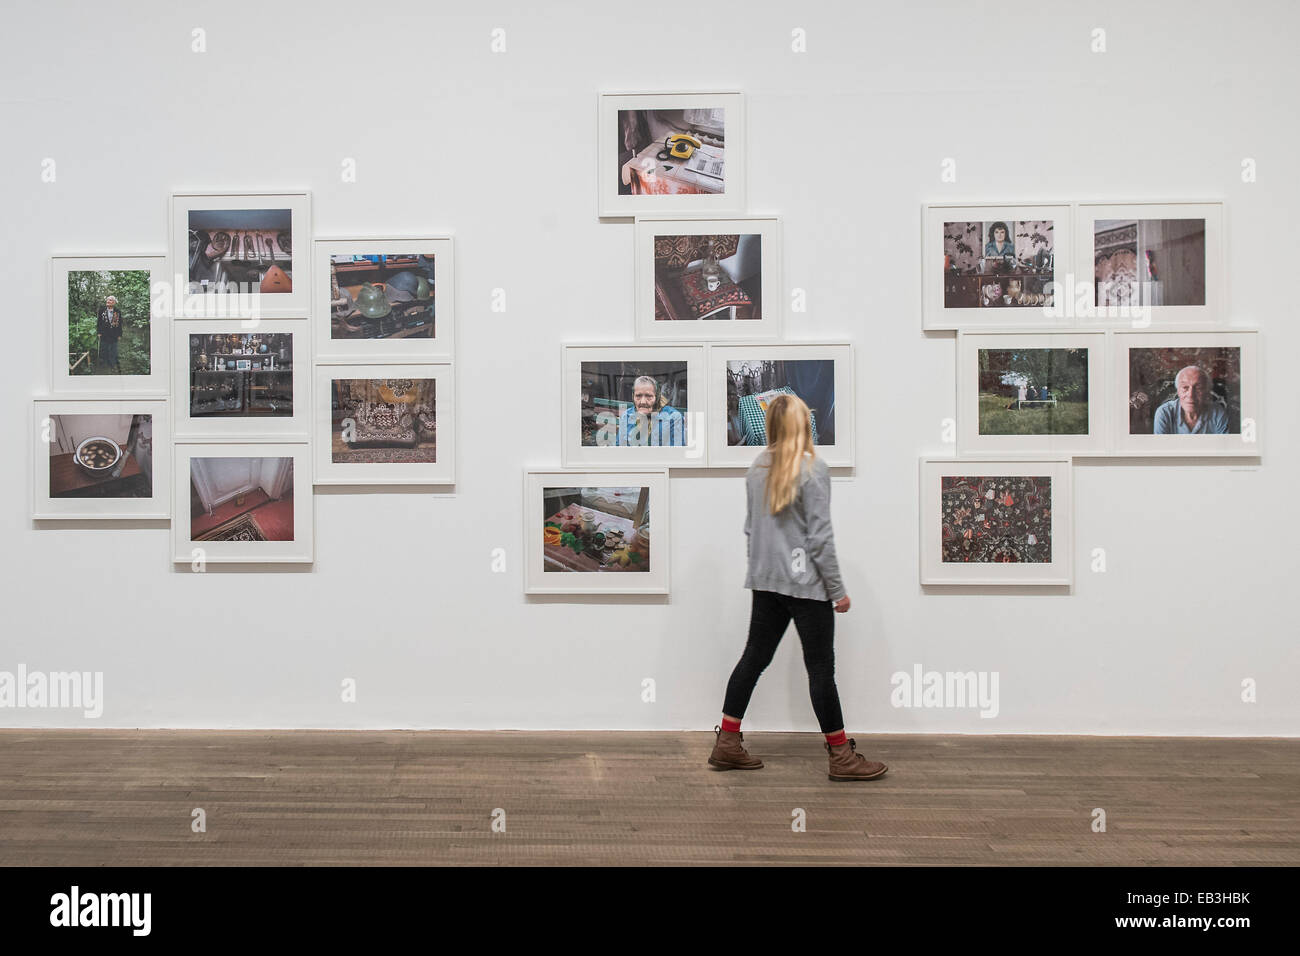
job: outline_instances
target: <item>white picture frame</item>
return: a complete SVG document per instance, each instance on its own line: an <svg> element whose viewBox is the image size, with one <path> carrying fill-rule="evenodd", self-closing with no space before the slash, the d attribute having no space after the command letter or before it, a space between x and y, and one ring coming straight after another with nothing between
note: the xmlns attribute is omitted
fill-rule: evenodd
<svg viewBox="0 0 1300 956"><path fill-rule="evenodd" d="M728 383L732 371L742 375L742 369L731 369L731 363L802 362L831 362L834 418L828 427L833 428L833 443L822 444L828 428L824 411L819 425L818 409L827 403L825 379L815 384L816 392L799 396L812 406L817 441L816 452L831 467L852 467L854 463L854 362L852 345L845 343L768 343L711 345L708 350L708 374L709 466L714 467L747 467L764 450L766 438L759 444L749 444L747 425L757 422L760 427L763 408L759 397L757 407L746 410L730 408ZM749 377L771 375L760 366L754 365ZM777 386L799 392L794 385ZM757 395L766 395L771 389L762 389ZM732 444L739 436L743 443Z"/></svg>
<svg viewBox="0 0 1300 956"><path fill-rule="evenodd" d="M232 440L306 440L310 434L311 359L308 324L287 320L264 320L250 323L194 320L176 326L173 337L173 363L174 435L178 440L195 441ZM247 414L226 415L216 411L194 413L191 388L206 390L210 399L201 403L204 407L217 408L221 402L238 402L241 409L250 407L258 389L279 388L284 373L278 353L211 353L203 371L192 366L191 337L291 335L292 415L280 416ZM274 368L239 369L239 362L264 364L269 356ZM213 359L228 367L221 369L212 368ZM232 379L228 389L223 379ZM226 397L232 388L237 394Z"/></svg>
<svg viewBox="0 0 1300 956"><path fill-rule="evenodd" d="M629 218L641 215L695 216L743 214L746 206L746 124L744 94L734 91L705 92L603 92L598 95L598 216L602 218ZM641 181L654 180L657 188L702 190L717 182L717 178L688 168L717 153L716 132L717 112L706 119L702 113L695 114L710 131L689 124L701 146L689 158L658 160L654 146L664 147L658 128L645 130L646 141L632 158L623 161L619 119L620 111L724 111L721 130L723 175L719 191L657 194L630 192L620 193L620 184L633 191ZM628 165L628 183L623 184L624 167ZM716 163L704 163L705 167L716 172Z"/></svg>
<svg viewBox="0 0 1300 956"><path fill-rule="evenodd" d="M170 202L170 274L176 293L176 320L265 319L308 319L312 305L311 249L312 229L309 191L274 191L235 192L181 190L172 194ZM225 283L233 278L233 266L239 274L272 272L271 265L281 266L282 279L288 277L291 290L266 294L246 281L242 290L231 293ZM191 269L191 212L199 219L193 225L202 260ZM288 250L283 249L282 210L288 210L289 231ZM224 233L228 240L221 254L209 260L206 253L221 246L214 238Z"/></svg>
<svg viewBox="0 0 1300 956"><path fill-rule="evenodd" d="M57 396L123 398L163 396L169 394L171 349L167 265L166 255L137 256L121 255L84 256L57 255L50 258L50 321L51 339L50 394ZM145 272L149 272L149 340L150 367L148 375L76 374L72 371L73 358L69 347L69 280L72 274L83 272ZM93 366L93 360L89 352L75 359L78 367Z"/></svg>
<svg viewBox="0 0 1300 956"><path fill-rule="evenodd" d="M319 485L455 485L456 408L454 370L450 364L381 364L347 365L320 364L315 369L314 484ZM400 385L388 385L394 407L411 394L411 382L431 380L436 421L434 462L387 462L336 461L333 383L344 379L359 379L390 383L399 379ZM400 424L418 439L425 434L422 424L423 413L413 407L408 421ZM363 439L380 440L365 434L366 424L354 417L350 433Z"/></svg>
<svg viewBox="0 0 1300 956"><path fill-rule="evenodd" d="M670 587L671 521L670 482L666 471L593 471L532 469L524 471L524 516L525 594L586 594L667 595ZM572 499L562 510L582 527L590 514L590 528L605 535L612 528L620 537L621 547L592 560L588 553L569 553L573 546L546 542L545 523L562 512L547 513L548 505ZM640 500L625 489L644 489L649 516L648 537L636 521ZM629 554L629 564L621 565L615 556L622 550ZM634 566L643 559L648 562L649 571L636 571ZM619 490L617 495L605 493L613 489Z"/></svg>
<svg viewBox="0 0 1300 956"><path fill-rule="evenodd" d="M1100 330L1032 332L1016 330L986 331L963 331L957 333L957 446L959 455L1105 455L1110 451L1107 376L1111 352L1105 332ZM1087 390L1086 433L1058 434L982 433L982 404L980 356L983 351L1027 351L1045 349L1087 349ZM1061 400L1048 388L1048 399L1028 398L1020 400L1015 382L1003 382L1001 387L1013 390L998 397L998 406L1005 399L1012 415L1024 414L1027 424L1041 420L1049 406L1054 410ZM1006 375L1015 373L1009 366Z"/></svg>
<svg viewBox="0 0 1300 956"><path fill-rule="evenodd" d="M33 481L32 518L36 520L61 519L99 520L166 519L171 517L172 497L171 473L172 457L168 402L162 398L104 399L37 398L32 402L32 427ZM103 492L104 485L133 480L133 475L147 475L151 494L146 497L83 497L77 492ZM89 448L99 436L109 440L101 446L112 458L86 466L78 465L76 455L83 446ZM147 422L137 420L137 416L149 418Z"/></svg>
<svg viewBox="0 0 1300 956"><path fill-rule="evenodd" d="M921 458L919 464L920 536L919 549L920 581L923 586L1073 586L1073 507L1071 462L1067 457L1049 457L993 459ZM1011 507L1024 510L1026 499L1033 493L1038 503L1030 506L1023 529L1023 538L1012 538L1007 543L1026 549L1042 547L1040 524L1044 504L1042 478L1050 479L1050 500L1045 503L1050 510L1046 517L1050 523L1048 549L1050 561L970 561L945 560L944 530L945 524L944 478L985 478L994 480L983 494L981 483L960 483L946 492L950 495L962 493L961 484L971 487L968 495L993 502L986 494L999 491L998 481L1013 482L1015 492L1025 491L1025 498L1012 497ZM972 522L974 526L963 531L949 521L949 541L983 529L978 510L959 505L958 509L972 512L959 518L961 523ZM1036 480L1031 492L1021 484L1024 479ZM1030 533L1038 539L1030 543Z"/></svg>
<svg viewBox="0 0 1300 956"><path fill-rule="evenodd" d="M1075 293L1071 298L1076 307L1076 325L1135 329L1219 324L1225 322L1224 281L1224 206L1220 200L1189 202L1080 203L1075 207L1076 243ZM1160 304L1177 298L1196 298L1194 271L1169 264L1163 241L1184 248L1194 242L1194 235L1178 237L1142 225L1163 221L1204 219L1202 242L1204 255L1203 301L1198 304ZM1106 232L1110 238L1103 246L1131 259L1131 263L1115 262L1127 275L1131 266L1137 270L1132 282L1121 283L1140 298L1138 305L1098 304L1097 247L1098 221L1116 224ZM1139 224L1134 228L1131 243L1122 240L1120 223L1131 220ZM1146 278L1146 251L1153 252L1155 274L1161 278L1153 281ZM1186 277L1185 283L1176 284L1170 276ZM1131 254L1125 251L1130 243L1135 248Z"/></svg>
<svg viewBox="0 0 1300 956"><path fill-rule="evenodd" d="M450 361L455 355L455 265L453 236L444 234L421 237L316 239L313 246L313 320L316 362L321 363L360 364L379 362L416 363ZM384 338L332 338L336 328L332 294L333 260L335 256L384 257L369 270L358 260L353 278L383 287L383 280L403 272L427 275L431 268L427 262L406 263L405 259L432 255L432 324L435 335L428 337L404 334L420 326L412 325ZM413 308L420 301L417 297L412 303L388 303L390 309ZM427 321L425 315L416 315L409 318L410 323ZM401 258L402 262L389 266L389 256ZM346 318L339 318L338 324L346 324Z"/></svg>
<svg viewBox="0 0 1300 956"><path fill-rule="evenodd" d="M705 410L706 350L702 345L641 344L610 346L568 344L562 347L562 461L565 466L600 469L677 467L694 468L707 466L708 421ZM642 431L634 412L628 428L622 417L633 408L634 392L640 373L656 379L655 391L682 417L680 421L658 418L660 411L652 414L649 433ZM687 408L682 410L674 398L685 392ZM656 444L665 440L682 444ZM675 368L684 364L684 373ZM634 443L625 445L625 436Z"/></svg>
<svg viewBox="0 0 1300 956"><path fill-rule="evenodd" d="M1112 333L1113 350L1111 395L1113 447L1115 455L1150 457L1261 457L1263 453L1262 411L1259 404L1262 393L1259 331L1240 327L1211 330L1200 328L1151 331L1117 330ZM1132 349L1232 349L1237 349L1237 408L1234 412L1230 396L1226 403L1210 400L1223 407L1228 426L1239 430L1221 434L1158 434L1132 431L1134 424L1145 426L1149 413L1151 427L1155 430L1159 406L1174 401L1173 413L1179 421L1186 423L1176 394L1169 391L1166 374L1155 377L1160 384L1154 389L1144 366L1139 370L1140 380L1133 381ZM1226 388L1232 377L1230 356L1225 356L1226 366L1222 370L1206 369L1215 385ZM1207 358L1188 354L1189 364L1205 365ZM1165 355L1181 365L1183 357ZM1169 367L1175 383L1179 372Z"/></svg>
<svg viewBox="0 0 1300 956"><path fill-rule="evenodd" d="M922 206L922 313L924 330L982 329L1005 327L1038 328L1065 323L1072 314L1073 299L1068 293L1068 273L1073 266L1073 209L1070 203L1019 203L973 204L938 203ZM1033 296L1052 295L1051 304L1016 305L1009 290L998 300L1002 305L986 305L984 273L980 271L1001 258L986 255L989 241L984 229L998 223L1006 223L1020 273L1022 258L1030 260L1046 247L1041 240L1046 234L1042 228L1020 228L1017 223L1038 224L1051 222L1052 273L1046 277L1030 268L1014 278L1021 283L1020 295ZM979 242L972 246L973 236L961 241L950 260L947 224L981 224ZM1055 289L1045 285L1054 280ZM970 304L950 305L950 301ZM1002 270L995 269L990 278Z"/></svg>
<svg viewBox="0 0 1300 956"><path fill-rule="evenodd" d="M781 226L779 218L754 216L728 219L670 219L639 217L635 222L636 275L635 288L636 338L643 341L699 341L732 339L755 340L780 338L785 307L781 267ZM748 304L706 304L711 316L728 315L724 318L699 318L693 311L708 300L685 290L695 285L705 294L709 291L700 275L702 259L692 258L701 240L687 241L684 249L679 237L732 236L740 236L735 251L719 261L719 281L710 283L721 293L718 302L743 298ZM758 318L739 317L758 309ZM758 282L753 282L753 267L758 266ZM657 256L657 252L667 249L667 255Z"/></svg>
<svg viewBox="0 0 1300 956"><path fill-rule="evenodd" d="M314 558L314 496L312 492L310 444L303 442L277 443L179 442L175 444L172 537L172 561L197 567L206 564L310 564ZM263 519L258 532L277 527L284 534L286 522L282 502L288 490L292 490L292 539L269 537L259 540L206 540L202 535L227 532L237 522L251 520L257 525L259 507L277 508L276 523ZM199 502L201 515L192 515L192 500ZM292 463L286 475L285 460ZM197 474L194 461L201 460Z"/></svg>

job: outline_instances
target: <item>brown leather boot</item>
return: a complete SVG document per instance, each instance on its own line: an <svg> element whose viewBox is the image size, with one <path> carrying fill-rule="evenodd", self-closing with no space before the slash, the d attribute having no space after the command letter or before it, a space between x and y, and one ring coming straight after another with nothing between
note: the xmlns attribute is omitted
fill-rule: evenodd
<svg viewBox="0 0 1300 956"><path fill-rule="evenodd" d="M708 760L709 765L722 770L739 769L758 769L763 767L762 760L747 753L743 745L743 733L737 732L723 731L720 726L715 726L716 743Z"/></svg>
<svg viewBox="0 0 1300 956"><path fill-rule="evenodd" d="M833 746L828 743L824 744L829 754L829 779L833 781L850 781L875 779L885 774L888 768L885 764L869 760L856 753L856 741L850 737L845 744Z"/></svg>

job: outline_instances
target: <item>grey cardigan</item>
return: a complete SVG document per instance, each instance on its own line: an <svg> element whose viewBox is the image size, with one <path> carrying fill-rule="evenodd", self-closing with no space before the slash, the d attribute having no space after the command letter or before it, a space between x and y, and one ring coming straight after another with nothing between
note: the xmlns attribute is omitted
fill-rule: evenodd
<svg viewBox="0 0 1300 956"><path fill-rule="evenodd" d="M744 586L750 589L770 591L793 597L834 602L845 596L834 544L830 515L830 478L828 466L820 457L805 463L800 488L793 503L777 515L770 514L766 504L766 482L771 455L765 449L749 468L746 477L748 507L745 528L748 552L748 570Z"/></svg>

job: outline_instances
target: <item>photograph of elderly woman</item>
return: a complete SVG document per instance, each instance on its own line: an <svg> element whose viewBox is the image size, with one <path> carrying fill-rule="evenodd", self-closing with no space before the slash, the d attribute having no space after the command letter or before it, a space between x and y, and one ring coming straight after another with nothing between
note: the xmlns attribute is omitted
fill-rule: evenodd
<svg viewBox="0 0 1300 956"><path fill-rule="evenodd" d="M944 222L944 304L946 308L1046 307L1053 305L1053 290L1055 243L1054 221L1049 220L1029 221L998 220Z"/></svg>
<svg viewBox="0 0 1300 956"><path fill-rule="evenodd" d="M656 361L634 362L598 361L581 363L581 445L586 446L684 446L688 444L688 364L684 361Z"/></svg>
<svg viewBox="0 0 1300 956"><path fill-rule="evenodd" d="M641 486L626 487L547 487L543 489L543 570L547 572L648 572L650 568L650 539L649 488Z"/></svg>
<svg viewBox="0 0 1300 956"><path fill-rule="evenodd" d="M1204 347L1200 348L1129 348L1129 434L1241 434L1241 349L1237 347Z"/></svg>
<svg viewBox="0 0 1300 956"><path fill-rule="evenodd" d="M1089 433L1088 348L1036 348L1032 349L978 349L979 431L980 435L1085 435Z"/></svg>
<svg viewBox="0 0 1300 956"><path fill-rule="evenodd" d="M70 375L148 376L151 372L151 303L150 272L146 270L116 270L112 271L69 271L68 276L68 366Z"/></svg>

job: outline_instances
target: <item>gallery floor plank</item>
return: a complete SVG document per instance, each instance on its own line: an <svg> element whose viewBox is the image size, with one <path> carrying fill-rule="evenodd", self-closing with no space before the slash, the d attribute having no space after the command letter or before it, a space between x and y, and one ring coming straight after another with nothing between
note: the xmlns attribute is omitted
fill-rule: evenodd
<svg viewBox="0 0 1300 956"><path fill-rule="evenodd" d="M712 733L0 730L0 865L317 865L340 864L547 865L712 864L1297 865L1300 852L1300 742L1282 739L920 736L858 736L859 750L890 765L889 775L868 783L831 783L820 736L803 734L746 734L746 744L767 763L762 771L715 772L705 766ZM192 811L205 811L207 832L191 833ZM1094 809L1105 810L1106 832L1093 832ZM505 811L505 832L493 832L493 811ZM791 829L797 810L804 811L806 831Z"/></svg>

